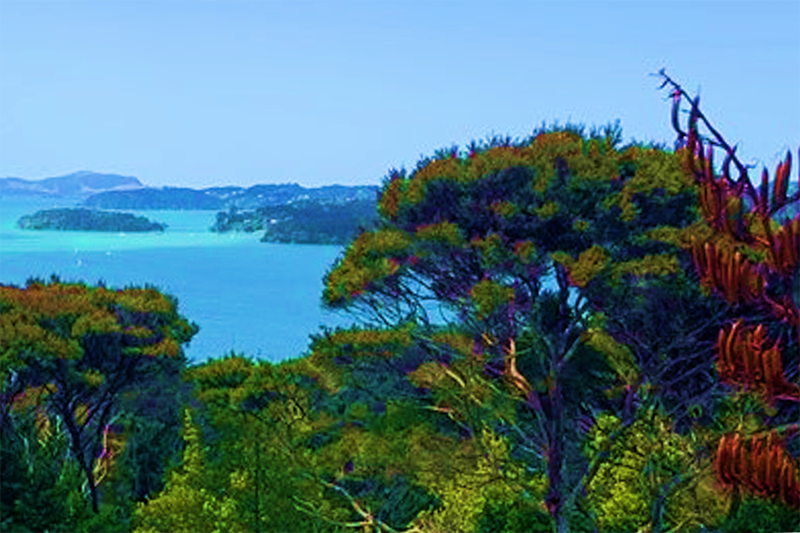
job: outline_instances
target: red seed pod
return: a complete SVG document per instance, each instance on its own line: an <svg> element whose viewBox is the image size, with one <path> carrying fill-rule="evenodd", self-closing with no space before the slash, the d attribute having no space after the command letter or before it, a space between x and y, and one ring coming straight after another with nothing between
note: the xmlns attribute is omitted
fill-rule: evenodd
<svg viewBox="0 0 800 533"><path fill-rule="evenodd" d="M788 223L781 227L781 240L782 250L780 267L782 272L788 273L792 272L797 261L797 252L796 248L798 243L793 234L793 227L791 223Z"/></svg>
<svg viewBox="0 0 800 533"><path fill-rule="evenodd" d="M751 439L751 455L753 467L753 473L750 480L752 488L756 493L763 497L767 494L766 479L766 464L767 456L763 439L753 436Z"/></svg>
<svg viewBox="0 0 800 533"><path fill-rule="evenodd" d="M743 371L742 382L748 390L753 390L756 388L757 382L755 378L756 374L756 368L761 364L759 352L754 352L747 344L741 343L740 345L742 354L743 366Z"/></svg>
<svg viewBox="0 0 800 533"><path fill-rule="evenodd" d="M718 480L723 486L728 487L733 486L734 480L730 471L732 456L731 451L732 435L728 434L722 436L718 444L714 465Z"/></svg>
<svg viewBox="0 0 800 533"><path fill-rule="evenodd" d="M738 433L734 433L733 437L728 445L730 449L730 454L729 467L730 476L735 484L740 485L745 481L743 477L743 471L741 470L742 462L740 458L740 453L742 453L741 437Z"/></svg>
<svg viewBox="0 0 800 533"><path fill-rule="evenodd" d="M765 167L762 171L762 175L761 184L759 189L758 200L758 212L763 216L767 215L768 207L768 173Z"/></svg>
<svg viewBox="0 0 800 533"><path fill-rule="evenodd" d="M776 444L769 446L769 451L767 461L766 486L768 494L773 495L778 494L779 488L779 477L782 460L783 452L782 448L776 442ZM772 432L769 436L772 437Z"/></svg>
<svg viewBox="0 0 800 533"><path fill-rule="evenodd" d="M749 484L752 476L752 471L750 459L750 455L743 442L742 444L738 446L735 459L738 464L737 470L739 474L739 483L743 485Z"/></svg>
<svg viewBox="0 0 800 533"><path fill-rule="evenodd" d="M794 506L800 506L800 494L797 493L800 491L795 473L793 461L788 456L784 455L779 477L779 483L780 487L779 492L781 499L788 504Z"/></svg>
<svg viewBox="0 0 800 533"><path fill-rule="evenodd" d="M721 381L727 382L733 379L734 367L729 345L728 340L731 335L731 331L724 327L720 329L716 346L717 356L717 368ZM734 323L734 328L737 326Z"/></svg>

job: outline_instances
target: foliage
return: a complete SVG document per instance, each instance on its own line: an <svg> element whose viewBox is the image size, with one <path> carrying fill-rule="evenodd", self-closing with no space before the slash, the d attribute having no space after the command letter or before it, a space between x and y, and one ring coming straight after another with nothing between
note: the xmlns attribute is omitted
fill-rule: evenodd
<svg viewBox="0 0 800 533"><path fill-rule="evenodd" d="M621 419L605 414L599 417L587 436L583 450L594 464L591 475L587 479L588 499L595 511L597 527L603 531L635 531L663 522L680 531L702 523L711 527L719 524L731 503L709 485L710 475L698 476L699 471L709 472L708 464L699 465L695 463L696 452L690 437L675 433L668 418L652 410L649 414L641 414L633 424L623 429Z"/></svg>
<svg viewBox="0 0 800 533"><path fill-rule="evenodd" d="M126 522L133 496L144 497L160 483L160 470L172 455L169 414L180 400L176 383L185 361L179 345L188 341L198 329L178 314L175 300L150 287L114 290L77 283L61 283L56 277L47 283L32 279L25 288L0 285L0 370L2 378L2 403L0 407L0 426L4 450L27 448L36 439L39 448L57 457L55 470L47 478L51 486L33 497L51 497L69 490L67 513L73 515L84 506L91 516L81 522L87 530ZM32 474L21 469L3 479L3 515L22 527L29 515L14 514L14 502L31 498L24 480ZM149 427L161 416L167 417L158 436L143 437L134 428ZM132 454L143 445L151 445L150 454ZM35 427L26 429L25 419L33 415ZM62 515L43 515L58 524ZM75 469L80 472L84 480L76 485ZM136 391L149 394L146 398L136 397Z"/></svg>
<svg viewBox="0 0 800 533"><path fill-rule="evenodd" d="M745 531L755 533L771 533L777 531L795 531L800 530L800 516L795 509L779 502L770 501L752 497L747 497L736 513L729 516L719 529L719 533L731 533Z"/></svg>
<svg viewBox="0 0 800 533"><path fill-rule="evenodd" d="M467 155L452 151L421 162L410 176L394 172L385 184L380 203L382 227L360 235L326 277L325 305L346 308L388 328L410 320L423 324L430 323L424 302L429 299L455 314L462 332L473 339L473 350L452 353L445 365L432 361L423 363L411 375L418 385L430 388L437 406L447 397L447 416L461 421L473 436L500 419L533 442L534 455L548 456L548 512L563 521L576 508L582 469L588 468L565 427L566 419L580 416L585 407L620 410L629 425L635 416L635 403L643 398L645 378L655 379L668 363L641 372L642 355L614 337L615 324L647 305L643 297L631 307L631 292L662 287L661 298L672 298L677 291L687 292L692 280L683 276L681 267L690 265L691 258L675 244L659 243L647 237L647 231L670 228L679 230L696 222L698 214L693 205L696 189L673 154L638 145L619 148L619 131L611 128L585 136L577 128L542 130L516 145L472 147ZM601 356L608 366L598 369L598 391L581 393L567 387L573 366ZM446 350L424 329L413 330L429 359ZM485 409L486 415L470 415L477 407L498 404L500 397L518 399L512 410ZM484 393L473 393L465 376L482 376ZM603 311L613 315L609 327L588 324ZM542 290L542 281L556 282L557 291ZM623 401L614 398L617 385L623 385ZM393 235L392 247L375 245ZM456 365L472 366L468 373L456 371ZM687 298L701 299L697 292Z"/></svg>
<svg viewBox="0 0 800 533"><path fill-rule="evenodd" d="M3 465L4 484L17 492L3 497L2 526L41 526L25 507L44 504L61 523L96 530L106 523L130 523L131 498L121 486L136 489L135 531L369 531L389 533L516 531L768 531L795 529L800 498L798 425L800 324L797 298L800 219L784 220L800 195L787 196L790 158L779 166L770 200L765 179L756 191L732 150L706 121L714 139L701 138L696 125L705 119L693 100L687 132L678 123L681 88L664 75L673 86L673 122L681 141L675 152L635 143L622 147L620 129L544 128L518 143L502 138L441 151L419 162L414 172L392 171L377 203L380 223L356 236L324 278L323 304L358 314L361 324L315 334L304 357L277 364L255 362L235 353L187 369L179 386L179 347L194 331L158 291L109 291L82 286L33 284L25 290L1 287L4 457L23 457ZM161 481L158 474L177 448L174 435L159 447L157 435L175 422L183 415L183 456ZM124 395L118 368L108 362L136 361L139 395ZM98 486L93 514L74 484L84 478ZM719 176L704 141L724 148L728 157ZM56 468L38 468L53 457L65 457ZM142 458L151 445L157 459L146 465ZM736 182L729 177L731 163L743 173ZM21 489L26 484L48 488L40 494ZM433 321L432 305L445 312Z"/></svg>
<svg viewBox="0 0 800 533"><path fill-rule="evenodd" d="M140 533L171 531L178 533L205 532L239 532L248 531L241 521L241 515L236 500L230 495L217 496L214 491L204 487L208 469L200 429L193 421L188 408L184 415L184 438L186 445L180 467L171 472L165 490L155 498L146 503L140 503L136 511L136 526L133 532ZM230 484L235 485L236 479Z"/></svg>

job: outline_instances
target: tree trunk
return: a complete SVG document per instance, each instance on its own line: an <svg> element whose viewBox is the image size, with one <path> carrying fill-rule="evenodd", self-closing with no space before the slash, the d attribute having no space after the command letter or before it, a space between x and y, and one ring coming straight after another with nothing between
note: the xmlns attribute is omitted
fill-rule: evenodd
<svg viewBox="0 0 800 533"><path fill-rule="evenodd" d="M74 420L62 413L62 417L69 432L70 436L72 452L75 456L80 466L86 477L91 499L92 509L95 514L99 513L99 498L91 464L87 462L80 431L77 427Z"/></svg>
<svg viewBox="0 0 800 533"><path fill-rule="evenodd" d="M548 398L550 421L548 456L548 469L549 487L545 502L548 509L556 524L557 533L568 533L567 524L563 513L564 491L562 475L563 461L563 406L560 387L557 383Z"/></svg>

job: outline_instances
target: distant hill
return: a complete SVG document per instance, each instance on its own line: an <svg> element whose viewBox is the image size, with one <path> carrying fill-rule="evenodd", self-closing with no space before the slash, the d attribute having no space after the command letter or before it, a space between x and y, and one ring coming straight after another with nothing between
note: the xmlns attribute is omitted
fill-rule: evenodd
<svg viewBox="0 0 800 533"><path fill-rule="evenodd" d="M350 186L336 185L313 188L306 188L294 183L289 184L266 184L252 186L248 188L232 186L200 189L166 187L162 188L146 188L135 190L102 192L86 198L81 205L93 208L142 210L151 209L174 210L227 210L231 208L244 209L256 209L269 206L285 205L304 200L334 204L342 204L358 200L376 200L379 186Z"/></svg>
<svg viewBox="0 0 800 533"><path fill-rule="evenodd" d="M76 197L83 198L99 192L132 190L145 188L143 184L135 177L99 173L87 171L80 171L68 175L37 180L28 180L14 177L0 178L0 195L26 195L64 197Z"/></svg>

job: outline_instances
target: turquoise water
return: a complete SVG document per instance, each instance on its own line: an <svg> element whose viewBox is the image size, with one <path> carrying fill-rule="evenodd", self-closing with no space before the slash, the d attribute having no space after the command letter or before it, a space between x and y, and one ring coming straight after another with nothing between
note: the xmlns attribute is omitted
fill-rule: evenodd
<svg viewBox="0 0 800 533"><path fill-rule="evenodd" d="M22 285L31 277L48 279L52 273L67 281L84 281L92 285L101 280L111 287L150 284L178 299L180 313L200 326L200 331L186 348L187 357L197 362L227 354L232 350L253 358L273 361L302 356L308 347L310 334L319 332L321 326L345 326L354 322L353 317L324 311L320 306L323 277L344 248L340 246L271 244L259 242L260 234L216 234L208 230L217 216L215 211L130 211L134 214L169 225L164 233L115 233L21 230L15 227L17 219L40 209L75 206L75 201L0 197L0 283ZM435 323L454 316L448 313L440 314L432 303L428 308ZM555 289L555 280L545 280L545 287Z"/></svg>
<svg viewBox="0 0 800 533"><path fill-rule="evenodd" d="M346 325L351 319L321 309L322 278L343 248L339 246L260 244L259 235L235 234L220 235L208 231L217 214L212 211L135 211L139 215L169 225L164 233L131 234L19 230L14 226L19 217L45 208L74 206L76 202L4 197L0 202L0 283L21 285L31 276L47 278L53 273L68 281L83 281L93 284L101 280L113 287L149 283L179 299L179 312L202 328L185 351L194 362L218 357L233 350L255 358L277 361L302 355L309 345L309 334L318 332L321 326Z"/></svg>

